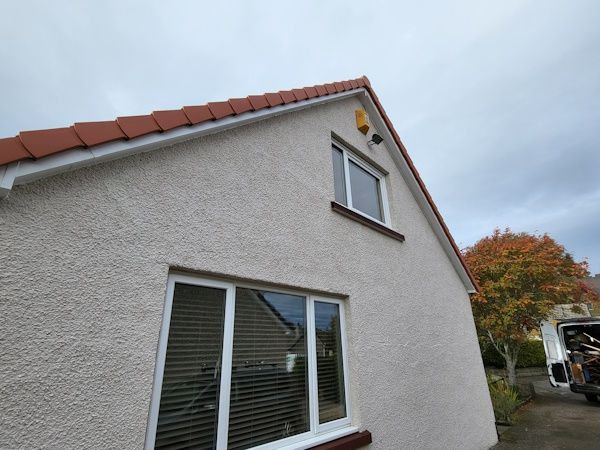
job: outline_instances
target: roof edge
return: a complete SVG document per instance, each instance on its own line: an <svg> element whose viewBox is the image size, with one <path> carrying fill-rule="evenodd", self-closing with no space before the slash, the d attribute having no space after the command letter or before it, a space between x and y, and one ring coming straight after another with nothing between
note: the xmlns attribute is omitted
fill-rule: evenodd
<svg viewBox="0 0 600 450"><path fill-rule="evenodd" d="M365 76L363 76L366 92L368 93L384 123L385 127L389 130L394 142L397 146L421 191L422 192L434 215L440 225L445 236L449 242L469 281L472 285L472 290L466 285L468 293L475 293L480 291L479 284L467 265L440 212L434 202L426 186L400 138L386 112L373 89L369 79Z"/></svg>

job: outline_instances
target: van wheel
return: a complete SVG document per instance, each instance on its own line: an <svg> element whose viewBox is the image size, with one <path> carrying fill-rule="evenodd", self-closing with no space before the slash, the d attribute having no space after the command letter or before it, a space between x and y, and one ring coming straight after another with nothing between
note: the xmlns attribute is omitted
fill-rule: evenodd
<svg viewBox="0 0 600 450"><path fill-rule="evenodd" d="M597 394L585 394L586 399L590 402L597 402L599 401L598 396Z"/></svg>

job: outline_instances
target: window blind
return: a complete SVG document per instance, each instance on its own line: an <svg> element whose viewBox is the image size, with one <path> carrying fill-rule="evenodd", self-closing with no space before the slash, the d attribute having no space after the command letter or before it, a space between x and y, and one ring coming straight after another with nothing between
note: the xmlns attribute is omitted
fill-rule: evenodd
<svg viewBox="0 0 600 450"><path fill-rule="evenodd" d="M215 449L217 423L223 337L224 314L226 290L176 283L174 290L173 300L156 435L155 448L166 449L196 448L201 449Z"/></svg>
<svg viewBox="0 0 600 450"><path fill-rule="evenodd" d="M318 402L319 406L319 423L324 423L345 417L346 413L344 378L340 322L340 309L338 304L314 301L317 360Z"/></svg>
<svg viewBox="0 0 600 450"><path fill-rule="evenodd" d="M230 402L228 449L244 449L298 434L309 430L306 348L306 297L242 288L236 288L236 297Z"/></svg>

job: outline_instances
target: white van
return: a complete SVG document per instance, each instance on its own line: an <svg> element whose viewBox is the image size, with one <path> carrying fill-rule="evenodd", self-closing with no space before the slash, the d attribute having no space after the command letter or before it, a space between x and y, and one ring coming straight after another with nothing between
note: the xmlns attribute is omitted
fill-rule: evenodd
<svg viewBox="0 0 600 450"><path fill-rule="evenodd" d="M600 317L585 317L585 318L545 321L541 323L541 332L544 343L549 377L552 386L559 387L569 387L573 392L585 394L587 401L596 402L600 400Z"/></svg>

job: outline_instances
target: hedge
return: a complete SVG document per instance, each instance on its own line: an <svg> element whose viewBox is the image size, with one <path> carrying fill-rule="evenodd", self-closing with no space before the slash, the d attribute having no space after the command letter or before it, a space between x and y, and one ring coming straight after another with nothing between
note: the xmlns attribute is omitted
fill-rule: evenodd
<svg viewBox="0 0 600 450"><path fill-rule="evenodd" d="M517 368L536 367L546 367L546 358L543 343L541 340L531 340L523 344L520 351L517 364ZM485 366L490 366L498 368L505 368L505 363L503 358L496 350L491 343L481 344L482 357Z"/></svg>

